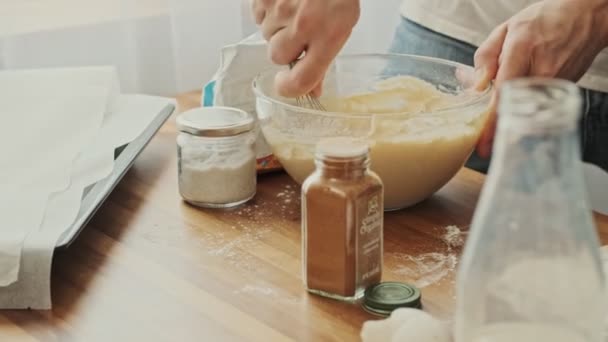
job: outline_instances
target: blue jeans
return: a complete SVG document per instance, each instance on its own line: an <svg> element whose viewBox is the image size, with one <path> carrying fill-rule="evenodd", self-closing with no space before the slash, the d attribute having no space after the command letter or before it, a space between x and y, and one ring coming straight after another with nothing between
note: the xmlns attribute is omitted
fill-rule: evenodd
<svg viewBox="0 0 608 342"><path fill-rule="evenodd" d="M390 52L397 53L421 55L445 59L473 66L476 47L433 31L406 19L402 19L401 23L397 29L394 39L390 48ZM584 101L583 113L580 124L582 154L584 161L594 164L608 171L608 94L586 89L582 89ZM465 165L470 168L485 173L488 169L490 161L480 157L474 152Z"/></svg>

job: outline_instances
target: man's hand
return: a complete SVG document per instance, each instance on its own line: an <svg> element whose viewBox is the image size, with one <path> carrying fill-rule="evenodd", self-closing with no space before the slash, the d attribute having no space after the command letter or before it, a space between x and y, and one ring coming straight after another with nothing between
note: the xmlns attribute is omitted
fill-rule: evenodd
<svg viewBox="0 0 608 342"><path fill-rule="evenodd" d="M252 0L252 8L256 23L260 25L264 37L269 43L268 49L271 60L275 63L281 65L286 65L295 60L305 52L305 56L291 70L278 73L275 82L277 90L281 95L292 97L299 96L312 92L319 95L321 91L322 81L329 66L345 44L359 18L360 12L359 0Z"/></svg>
<svg viewBox="0 0 608 342"><path fill-rule="evenodd" d="M608 0L544 0L526 8L495 29L475 53L475 64L479 77L478 81L481 88L494 78L497 92L505 81L520 77L532 76L561 78L576 81L582 77L600 51L608 45ZM496 114L491 117L478 145L478 154L485 158L490 157L496 122ZM495 96L492 102L496 105L497 97Z"/></svg>

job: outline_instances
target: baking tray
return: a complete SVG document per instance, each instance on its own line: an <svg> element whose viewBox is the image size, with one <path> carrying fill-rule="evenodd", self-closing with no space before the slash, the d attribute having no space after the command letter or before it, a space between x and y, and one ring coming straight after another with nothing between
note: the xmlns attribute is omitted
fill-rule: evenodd
<svg viewBox="0 0 608 342"><path fill-rule="evenodd" d="M60 237L55 249L63 249L69 247L70 245L84 228L109 195L133 164L135 160L162 126L175 110L175 106L169 103L162 111L158 113L154 119L147 127L141 135L131 142L116 149L115 152L115 162L113 171L109 176L91 185L84 189L81 205L78 215L75 221Z"/></svg>

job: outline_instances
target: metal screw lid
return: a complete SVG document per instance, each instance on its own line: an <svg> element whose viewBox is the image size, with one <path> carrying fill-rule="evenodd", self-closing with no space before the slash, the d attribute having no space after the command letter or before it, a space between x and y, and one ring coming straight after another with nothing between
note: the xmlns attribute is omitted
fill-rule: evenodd
<svg viewBox="0 0 608 342"><path fill-rule="evenodd" d="M412 285L404 283L394 282L384 282L371 286L366 289L364 297L363 308L370 313L382 316L389 316L393 310L403 307L415 308L422 309L421 294L419 289Z"/></svg>
<svg viewBox="0 0 608 342"><path fill-rule="evenodd" d="M246 112L237 108L214 106L216 107L202 107L186 111L177 117L177 126L179 130L196 136L215 137L222 137L233 136L250 131L254 128L254 118Z"/></svg>

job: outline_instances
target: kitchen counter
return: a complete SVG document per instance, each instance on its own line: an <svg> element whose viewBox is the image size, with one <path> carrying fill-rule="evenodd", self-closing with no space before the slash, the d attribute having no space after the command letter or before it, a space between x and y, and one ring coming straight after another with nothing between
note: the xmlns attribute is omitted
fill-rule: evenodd
<svg viewBox="0 0 608 342"><path fill-rule="evenodd" d="M258 196L247 205L230 211L204 210L185 204L178 195L175 137L174 115L159 132L74 244L68 250L59 252L54 259L52 282L54 309L50 311L0 311L0 341L302 341L357 341L363 321L375 318L356 305L342 303L307 294L301 283L300 247L300 210L299 187L283 172L259 176ZM454 272L484 177L464 168L449 184L429 200L414 208L385 214L385 259L384 280L412 281L422 286L424 308L439 317L449 319L454 305ZM199 92L182 95L179 99L180 110L198 106ZM597 220L603 243L608 242L608 218L598 216Z"/></svg>

